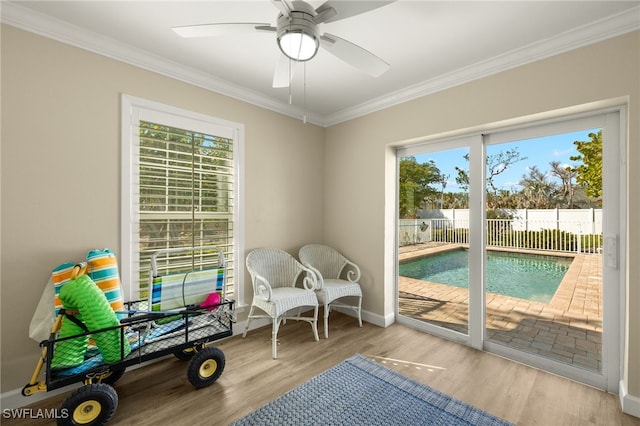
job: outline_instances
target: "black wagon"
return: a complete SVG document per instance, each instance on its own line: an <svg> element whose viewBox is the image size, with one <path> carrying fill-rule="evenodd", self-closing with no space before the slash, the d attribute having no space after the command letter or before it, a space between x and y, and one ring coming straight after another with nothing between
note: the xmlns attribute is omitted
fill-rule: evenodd
<svg viewBox="0 0 640 426"><path fill-rule="evenodd" d="M52 327L49 338L40 343L41 354L31 379L21 392L25 396L54 390L80 382L81 387L72 392L62 403L57 420L58 425L101 425L109 421L117 409L118 395L112 386L125 372L128 367L169 355L188 362L186 372L189 382L196 388L206 387L214 383L222 374L225 364L225 354L211 342L233 335L234 301L226 298L226 269L223 253L213 245L204 247L168 249L156 252L151 258L148 297L126 303L123 312L117 312L119 320L117 325L98 329L88 329L82 318L87 316L86 312L79 316L77 311L61 309ZM60 331L64 321L70 321L83 326L83 332L61 338ZM74 279L83 274L83 265L79 263L74 270ZM82 351L80 362L64 362L78 356L78 350Z"/></svg>

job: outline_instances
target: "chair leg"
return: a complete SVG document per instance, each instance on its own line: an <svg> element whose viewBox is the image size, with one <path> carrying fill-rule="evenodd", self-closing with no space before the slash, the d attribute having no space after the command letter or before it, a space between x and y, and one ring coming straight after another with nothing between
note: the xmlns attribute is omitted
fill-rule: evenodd
<svg viewBox="0 0 640 426"><path fill-rule="evenodd" d="M280 318L274 318L272 324L272 358L275 359L277 358L277 335L280 323Z"/></svg>
<svg viewBox="0 0 640 426"><path fill-rule="evenodd" d="M318 305L317 304L314 309L314 313L313 322L311 323L313 332L314 333L314 337L316 341L319 341L319 338L317 328L318 307Z"/></svg>
<svg viewBox="0 0 640 426"><path fill-rule="evenodd" d="M327 303L325 303L324 306L324 336L327 340L328 338L328 319L330 311L330 305Z"/></svg>
<svg viewBox="0 0 640 426"><path fill-rule="evenodd" d="M359 296L358 301L357 313L358 317L359 327L362 327L361 308L362 296Z"/></svg>
<svg viewBox="0 0 640 426"><path fill-rule="evenodd" d="M247 332L251 321L252 321L252 317L254 310L254 306L251 306L245 326L242 336L243 338L246 337Z"/></svg>

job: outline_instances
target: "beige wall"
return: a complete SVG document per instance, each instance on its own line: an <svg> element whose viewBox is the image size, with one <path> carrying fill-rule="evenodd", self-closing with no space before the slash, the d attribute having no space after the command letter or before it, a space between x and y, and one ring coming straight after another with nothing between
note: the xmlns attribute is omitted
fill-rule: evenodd
<svg viewBox="0 0 640 426"><path fill-rule="evenodd" d="M627 301L629 305L628 326L624 339L629 343L624 370L630 395L640 396L640 253L640 227L635 219L640 215L640 172L636 161L640 156L640 32L635 32L434 94L328 128L325 137L325 194L324 234L325 242L339 247L361 265L364 273L362 284L365 289L364 310L387 316L393 309L393 276L388 269L394 263L388 259L393 255L394 235L385 232L385 214L393 220L394 191L388 189L393 184L395 161L390 161L392 145L404 141L483 125L588 103L622 97L628 100L629 109L628 184L629 188L628 205L629 229Z"/></svg>
<svg viewBox="0 0 640 426"><path fill-rule="evenodd" d="M393 235L384 225L393 211L393 195L388 180L390 145L403 141L610 98L629 97L629 159L639 158L640 33L633 33L451 89L325 129L307 125L290 118L3 25L2 32L2 68L1 271L1 353L2 393L25 385L37 358L37 345L27 337L29 320L52 267L65 260L81 258L91 247L119 248L119 135L120 93L124 93L245 124L244 215L245 252L260 246L276 246L292 252L308 241L322 241L336 246L363 267L364 310L381 318L392 311L393 283L385 279ZM629 342L625 372L630 394L640 397L640 262L640 228L632 221L629 228L628 329L624 338ZM629 218L640 214L639 170L629 161ZM249 292L249 281L245 274L245 289Z"/></svg>
<svg viewBox="0 0 640 426"><path fill-rule="evenodd" d="M323 129L223 96L7 26L2 26L2 100L1 227L2 231L1 252L1 370L2 392L24 387L32 373L39 353L37 344L28 338L29 322L53 267L67 260L82 260L88 249L109 247L117 251L120 246L120 98L122 93L245 124L244 207L244 251L266 245L279 247L294 253L304 243L322 240L323 184ZM249 276L245 280L245 293L251 294Z"/></svg>

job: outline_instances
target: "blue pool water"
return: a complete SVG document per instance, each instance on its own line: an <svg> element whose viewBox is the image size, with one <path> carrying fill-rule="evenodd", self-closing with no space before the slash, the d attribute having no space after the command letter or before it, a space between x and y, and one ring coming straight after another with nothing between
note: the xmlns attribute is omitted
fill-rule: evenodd
<svg viewBox="0 0 640 426"><path fill-rule="evenodd" d="M518 298L548 303L553 296L572 261L572 258L534 255L515 253L488 251L486 265L486 288L487 292ZM448 285L467 288L469 283L468 253L466 249L448 251L399 264L399 274L403 276Z"/></svg>

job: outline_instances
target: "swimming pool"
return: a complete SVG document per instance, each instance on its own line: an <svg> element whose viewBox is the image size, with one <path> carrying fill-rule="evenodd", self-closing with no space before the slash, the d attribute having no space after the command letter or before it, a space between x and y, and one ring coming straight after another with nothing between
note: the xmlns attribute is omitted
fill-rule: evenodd
<svg viewBox="0 0 640 426"><path fill-rule="evenodd" d="M486 286L487 292L499 294L517 298L547 303L551 300L571 263L573 258L566 257L535 255L507 252L487 251L486 272ZM399 267L399 274L403 276L448 285L469 288L468 249L456 249L401 263Z"/></svg>

